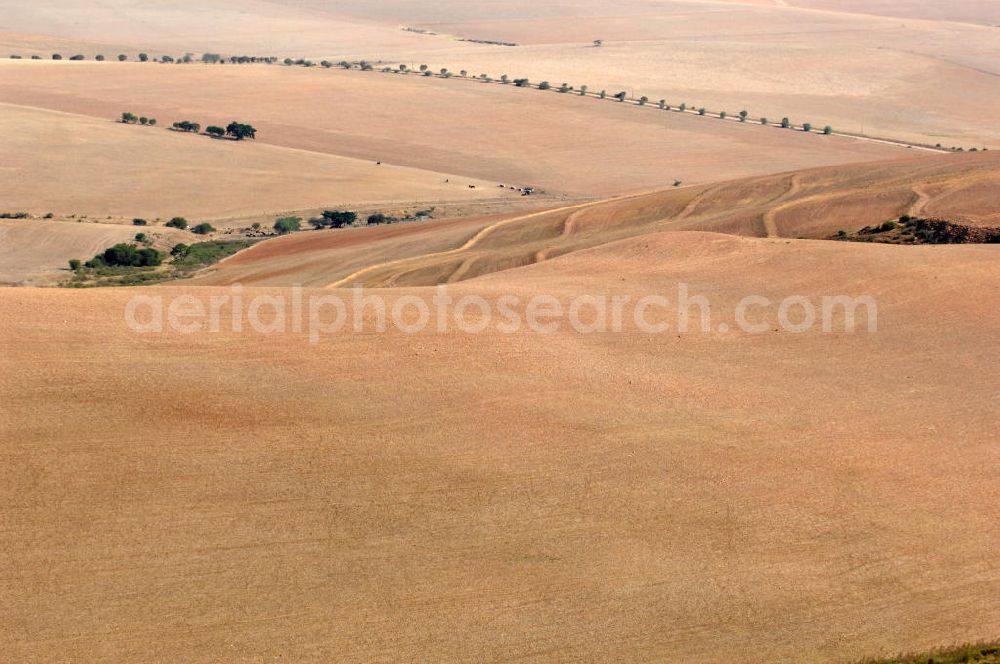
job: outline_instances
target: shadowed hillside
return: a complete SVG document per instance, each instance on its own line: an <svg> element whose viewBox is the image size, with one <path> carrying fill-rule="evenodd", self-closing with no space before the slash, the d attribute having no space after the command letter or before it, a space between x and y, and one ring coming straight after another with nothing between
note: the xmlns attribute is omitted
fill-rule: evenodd
<svg viewBox="0 0 1000 664"><path fill-rule="evenodd" d="M841 230L852 232L908 214L940 217L968 225L1000 226L1000 211L993 193L1000 184L1000 153L937 156L881 163L827 168L659 192L571 206L495 220L468 220L452 227L456 234L435 238L435 244L416 245L409 239L412 233L426 233L429 229L414 228L397 232L398 238L385 238L385 230L332 231L320 237L300 236L277 239L248 250L197 281L217 285L239 282L285 285L300 283L312 285L418 286L460 281L493 272L527 265L624 238L662 230L708 231L754 237L827 239ZM364 251L365 237L371 237L371 253Z"/></svg>

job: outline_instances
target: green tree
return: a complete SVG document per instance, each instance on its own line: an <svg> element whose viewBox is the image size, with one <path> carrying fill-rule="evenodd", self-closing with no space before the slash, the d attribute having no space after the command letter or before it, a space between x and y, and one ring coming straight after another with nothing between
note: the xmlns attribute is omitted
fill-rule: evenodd
<svg viewBox="0 0 1000 664"><path fill-rule="evenodd" d="M113 266L130 267L159 266L162 261L162 254L157 250L150 248L139 248L133 244L120 243L106 249L102 255L95 256L95 262L98 258L104 265Z"/></svg>
<svg viewBox="0 0 1000 664"><path fill-rule="evenodd" d="M139 118L139 124L143 125L147 125L149 121L147 117L143 116Z"/></svg>
<svg viewBox="0 0 1000 664"><path fill-rule="evenodd" d="M52 55L52 60L62 60L62 56L59 54L57 53Z"/></svg>
<svg viewBox="0 0 1000 664"><path fill-rule="evenodd" d="M721 111L719 116L721 120L722 119L726 119L728 116L727 112L725 111Z"/></svg>
<svg viewBox="0 0 1000 664"><path fill-rule="evenodd" d="M626 98L627 94L625 91L621 91L613 96L620 102L624 102Z"/></svg>
<svg viewBox="0 0 1000 664"><path fill-rule="evenodd" d="M121 62L127 61L128 57L127 55L123 54L119 54L117 57L118 61Z"/></svg>
<svg viewBox="0 0 1000 664"><path fill-rule="evenodd" d="M301 218L297 217L285 217L283 218L278 218L274 224L274 230L278 233L282 235L300 230Z"/></svg>
<svg viewBox="0 0 1000 664"><path fill-rule="evenodd" d="M807 122L808 123L804 123L802 128L804 132L812 132L813 127L812 124Z"/></svg>
<svg viewBox="0 0 1000 664"><path fill-rule="evenodd" d="M69 267L72 271L76 271L80 269L82 264L80 259L70 259L69 262Z"/></svg>
<svg viewBox="0 0 1000 664"><path fill-rule="evenodd" d="M246 139L246 138L255 139L257 130L252 125L239 123L235 121L226 126L226 135L232 136L234 138L239 141Z"/></svg>
<svg viewBox="0 0 1000 664"><path fill-rule="evenodd" d="M150 59L149 58L148 54L144 53L140 53L139 52L138 57L141 62L146 62Z"/></svg>
<svg viewBox="0 0 1000 664"><path fill-rule="evenodd" d="M71 61L81 61L85 60L85 56L81 54L78 54L71 57L70 58Z"/></svg>
<svg viewBox="0 0 1000 664"><path fill-rule="evenodd" d="M588 86L586 85L581 85L579 91L580 96L586 96L588 92Z"/></svg>
<svg viewBox="0 0 1000 664"><path fill-rule="evenodd" d="M133 218L132 222L134 226L146 226L148 222L144 219L140 218Z"/></svg>
<svg viewBox="0 0 1000 664"><path fill-rule="evenodd" d="M601 91L598 96L599 96L600 99L606 99L607 95L607 91L605 90L601 90Z"/></svg>
<svg viewBox="0 0 1000 664"><path fill-rule="evenodd" d="M823 132L824 135L831 135L833 134L833 130L832 126L827 125L824 129Z"/></svg>
<svg viewBox="0 0 1000 664"><path fill-rule="evenodd" d="M707 110L703 107L702 107L698 109L698 113L700 116L704 116L707 114Z"/></svg>
<svg viewBox="0 0 1000 664"><path fill-rule="evenodd" d="M322 217L328 221L327 225L336 228L341 228L345 226L353 225L357 219L357 214L352 211L343 211L330 210L322 212Z"/></svg>
<svg viewBox="0 0 1000 664"><path fill-rule="evenodd" d="M781 127L786 129L791 127L791 123L789 118L788 117L784 117L781 122Z"/></svg>
<svg viewBox="0 0 1000 664"><path fill-rule="evenodd" d="M383 213L377 213L369 216L368 215L367 222L368 225L374 225L385 224L387 219Z"/></svg>
<svg viewBox="0 0 1000 664"><path fill-rule="evenodd" d="M648 102L649 100L647 96L642 96L639 98L639 102L638 102L640 106L645 106Z"/></svg>
<svg viewBox="0 0 1000 664"><path fill-rule="evenodd" d="M214 232L215 228L210 224L206 222L204 222L194 226L190 231L199 235L205 235Z"/></svg>
<svg viewBox="0 0 1000 664"><path fill-rule="evenodd" d="M746 122L748 118L748 111L744 110L743 110L739 113L740 121L742 122Z"/></svg>
<svg viewBox="0 0 1000 664"><path fill-rule="evenodd" d="M182 243L178 243L172 248L170 252L171 256L176 258L186 256L190 248L189 245Z"/></svg>
<svg viewBox="0 0 1000 664"><path fill-rule="evenodd" d="M137 116L130 112L123 112L121 118L121 122L128 124L135 123L139 120Z"/></svg>
<svg viewBox="0 0 1000 664"><path fill-rule="evenodd" d="M187 229L188 225L188 221L182 217L174 217L165 224L167 228L168 227L174 228L182 230Z"/></svg>
<svg viewBox="0 0 1000 664"><path fill-rule="evenodd" d="M538 85L538 89L542 90L546 90L550 89L551 85L548 81L543 81Z"/></svg>
<svg viewBox="0 0 1000 664"><path fill-rule="evenodd" d="M760 120L760 124L764 125L768 125L769 123L768 119L766 117L762 117Z"/></svg>
<svg viewBox="0 0 1000 664"><path fill-rule="evenodd" d="M145 233L141 232L134 236L135 241L140 242L138 243L146 244L150 242L149 237Z"/></svg>
<svg viewBox="0 0 1000 664"><path fill-rule="evenodd" d="M660 110L664 110L665 109L667 104L665 99L661 99L658 103Z"/></svg>
<svg viewBox="0 0 1000 664"><path fill-rule="evenodd" d="M98 61L102 62L105 61L105 56L100 54L99 54L95 56L95 60Z"/></svg>

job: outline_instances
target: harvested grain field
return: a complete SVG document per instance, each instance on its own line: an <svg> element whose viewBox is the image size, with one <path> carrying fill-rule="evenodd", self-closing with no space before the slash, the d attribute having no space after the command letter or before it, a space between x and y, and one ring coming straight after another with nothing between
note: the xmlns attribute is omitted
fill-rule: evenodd
<svg viewBox="0 0 1000 664"><path fill-rule="evenodd" d="M956 0L949 2L830 0L727 2L688 0L624 0L613 4L592 0L553 3L519 0L491 3L361 0L347 4L314 0L250 1L220 0L209 5L186 6L164 0L136 3L112 0L84 8L72 0L52 0L43 5L3 0L0 9L7 32L0 31L0 47L13 54L80 52L85 55L148 52L154 57L211 51L232 55L249 54L336 60L343 58L443 67L499 77L502 73L614 92L624 90L658 99L736 113L745 108L756 117L782 118L925 143L1000 147L1000 134L988 111L1000 107L1000 47L997 3L987 0ZM463 42L457 39L499 40L519 43L516 48ZM602 48L593 48L594 39L603 39Z"/></svg>
<svg viewBox="0 0 1000 664"><path fill-rule="evenodd" d="M210 285L235 284L334 286L362 285L368 287L423 286L460 281L495 272L531 264L628 237L666 230L708 231L746 236L827 239L843 230L852 233L906 215L940 217L962 225L1000 227L1000 213L992 197L1000 190L1000 153L937 156L823 168L650 193L498 217L471 218L447 226L458 233L437 232L433 226L394 230L358 229L270 240L222 264L195 282Z"/></svg>
<svg viewBox="0 0 1000 664"><path fill-rule="evenodd" d="M4 144L4 162L0 167L0 199L9 210L76 215L206 218L254 214L332 205L391 204L401 201L483 200L503 197L504 193L484 181L452 175L454 186L444 182L450 175L247 141L218 140L163 128L121 124L111 117L99 118L5 104L0 105L0 138Z"/></svg>
<svg viewBox="0 0 1000 664"><path fill-rule="evenodd" d="M450 191L465 193L466 184L486 179L498 193L501 183L591 198L664 188L676 180L699 183L817 166L901 157L913 152L896 146L735 123L568 95L475 82L369 72L267 66L178 66L106 63L0 62L0 100L110 120L127 110L159 119L162 124L187 119L206 126L241 119L259 128L258 143L463 176L463 180L452 179Z"/></svg>
<svg viewBox="0 0 1000 664"><path fill-rule="evenodd" d="M85 261L115 244L132 241L137 232L144 232L157 248L169 250L173 244L182 240L190 241L190 234L168 228L151 229L119 224L97 223L84 220L59 220L26 219L22 220L0 220L0 285L44 284L69 276L68 261L73 258Z"/></svg>
<svg viewBox="0 0 1000 664"><path fill-rule="evenodd" d="M769 333L643 334L628 321L623 333L437 333L335 334L311 345L305 332L275 335L227 332L137 334L124 326L123 308L132 295L190 296L203 301L229 291L188 287L77 292L24 289L0 291L0 381L5 574L2 647L12 661L164 661L581 660L719 662L854 661L862 656L934 647L1000 631L998 547L995 347L1000 271L995 247L899 247L759 239L667 231L454 286L453 295L503 296L674 293L679 281L712 300L714 321L726 320L738 300L751 292L777 301L790 295L869 294L879 302L877 334ZM285 289L244 289L242 297L288 295ZM388 295L430 298L431 290L402 289Z"/></svg>
<svg viewBox="0 0 1000 664"><path fill-rule="evenodd" d="M1000 409L1000 124L1000 15L994 0L511 0L495 3L444 0L0 1L0 286L0 325L0 660L15 662L680 662L686 664L857 664L912 651L946 662L991 657L1000 633Z"/></svg>

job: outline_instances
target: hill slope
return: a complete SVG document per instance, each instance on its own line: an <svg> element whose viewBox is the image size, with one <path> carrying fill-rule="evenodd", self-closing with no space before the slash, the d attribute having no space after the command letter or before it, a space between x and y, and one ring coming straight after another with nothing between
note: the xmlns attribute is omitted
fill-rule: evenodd
<svg viewBox="0 0 1000 664"><path fill-rule="evenodd" d="M620 334L443 333L338 334L311 345L304 334L202 333L137 335L123 326L122 307L135 294L208 298L228 290L176 287L78 292L23 289L0 290L0 427L5 569L3 650L14 660L152 661L521 659L719 662L850 661L874 653L929 648L998 632L997 479L995 347L1000 270L995 247L900 247L764 240L679 231L648 235L453 287L453 296L621 294L673 293L679 281L711 299L715 316L727 316L741 297L868 293L880 304L877 334L638 334L629 320ZM431 297L430 289L408 289L389 294ZM245 290L243 296L288 294L288 290Z"/></svg>
<svg viewBox="0 0 1000 664"><path fill-rule="evenodd" d="M411 242L370 233L370 229L359 229L346 236L335 230L319 237L311 234L274 240L249 250L198 280L198 284L223 285L244 281L271 285L320 284L380 286L420 286L459 281L501 270L527 265L623 238L664 230L701 230L756 237L828 238L842 229L852 232L907 214L943 217L962 224L1000 226L1000 213L994 200L1000 185L1000 153L983 153L931 157L816 169L632 196L495 219L469 220L462 233L417 247Z"/></svg>
<svg viewBox="0 0 1000 664"><path fill-rule="evenodd" d="M901 157L912 153L900 147L736 123L576 96L461 80L284 66L230 66L0 61L0 99L15 99L21 104L110 119L128 110L169 123L181 119L224 125L235 118L261 129L257 142L480 179L491 182L540 187L550 191L590 198L663 188L678 179L692 184L825 165ZM453 189L465 189L465 182L453 182Z"/></svg>
<svg viewBox="0 0 1000 664"><path fill-rule="evenodd" d="M170 131L165 128L117 124L112 117L98 118L0 103L0 137L5 147L4 162L0 167L0 199L7 210L79 215L212 218L312 208L328 205L408 201L479 200L504 196L502 192L484 182L467 177L451 187L444 182L450 174L396 166L248 141L238 142ZM148 113L169 126L171 117ZM480 185L470 190L466 183Z"/></svg>

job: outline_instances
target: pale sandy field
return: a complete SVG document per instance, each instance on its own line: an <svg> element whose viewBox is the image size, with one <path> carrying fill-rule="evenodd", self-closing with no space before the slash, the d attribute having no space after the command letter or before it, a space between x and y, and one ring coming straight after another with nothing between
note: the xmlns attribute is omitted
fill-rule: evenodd
<svg viewBox="0 0 1000 664"><path fill-rule="evenodd" d="M0 108L0 129L5 151L0 170L0 198L7 211L24 210L40 214L118 215L148 218L182 216L201 218L232 216L342 204L354 205L405 200L481 200L503 196L493 183L439 172L432 172L249 141L239 142L171 131L162 126L148 127L115 123L113 117L96 117L4 104ZM163 125L170 118L150 112ZM443 182L454 177L454 186Z"/></svg>
<svg viewBox="0 0 1000 664"><path fill-rule="evenodd" d="M25 220L0 220L0 285L40 284L65 279L70 276L68 262L72 257L85 261L115 244L132 241L137 232L144 232L159 250L168 250L178 242L192 242L193 234L169 228L154 228L87 221L29 219Z"/></svg>
<svg viewBox="0 0 1000 664"><path fill-rule="evenodd" d="M998 566L996 352L999 271L995 247L892 247L671 232L636 238L453 287L453 294L552 296L674 294L679 280L712 299L715 320L726 320L739 297L869 293L880 304L878 333L638 334L629 322L623 334L527 333L341 334L311 345L303 334L135 334L124 326L126 300L137 294L212 296L228 291L180 287L79 292L24 289L0 291L0 386L3 489L3 650L12 661L531 661L852 662L865 655L978 639L1000 631ZM403 289L388 296L431 296L430 289ZM245 289L244 297L289 291Z"/></svg>
<svg viewBox="0 0 1000 664"><path fill-rule="evenodd" d="M186 119L206 124L224 124L233 119L251 123L260 130L256 144L262 143L488 180L497 195L500 182L593 198L670 187L675 179L692 184L822 165L902 157L911 152L894 146L737 123L557 93L474 82L368 72L267 66L249 67L178 66L94 63L0 62L0 100L111 120L126 110L158 118L161 124ZM469 180L458 180L444 190L465 193Z"/></svg>
<svg viewBox="0 0 1000 664"><path fill-rule="evenodd" d="M823 240L907 214L1000 228L1000 151L954 154L842 136L824 136L658 110L657 99L911 141L1000 148L1000 3L977 0L595 0L537 1L119 0L0 1L0 212L31 211L32 219L0 220L0 284L0 319L0 660L15 662L679 662L694 664L842 663L1000 636L1000 450L999 445L1000 245L896 246ZM352 302L360 285L392 307L432 298L437 284L521 315L532 296L552 295L567 313L578 296L625 299L622 330L573 331L564 316L553 332L445 329L377 331L369 308L363 330L309 337L308 321L266 334L232 327L232 295L268 308L300 295ZM327 208L398 214L435 206L434 221L298 233L262 241L186 281L126 289L40 289L69 274L65 264L145 231L160 249L202 238L160 225L173 215L214 222L223 237L290 212L305 218ZM183 55L187 51L397 62L648 95L650 107L472 81L306 67L51 61L50 53ZM781 328L779 301L843 296L872 298L878 310L850 334L842 314L799 333ZM170 302L221 312L218 328L140 333L125 325L129 300ZM258 141L222 141L167 130L178 120L253 123ZM681 334L678 286L709 302L711 327ZM662 333L641 332L629 304L651 295L668 297L646 312L669 325ZM736 306L746 296L767 298L750 312L763 333L738 331ZM156 128L115 123L123 110L158 119ZM517 48L474 44L458 38L512 40ZM6 59L8 53L45 55L44 61ZM542 189L527 198L501 184Z"/></svg>
<svg viewBox="0 0 1000 664"><path fill-rule="evenodd" d="M992 0L970 0L929 2L925 0L760 0L763 2L778 5L787 5L810 9L880 15L904 18L920 18L928 20L962 22L996 27L1000 25L1000 5Z"/></svg>
<svg viewBox="0 0 1000 664"><path fill-rule="evenodd" d="M863 3L852 0L804 0L797 2L624 1L612 4L590 0L554 4L513 0L499 4L448 1L433 3L365 1L336 5L312 0L194 3L159 0L122 10L122 0L83 7L69 0L46 3L47 10L10 0L0 3L7 33L0 32L0 46L17 53L43 53L74 48L89 56L108 51L167 53L214 51L335 59L343 57L431 64L493 75L505 74L618 90L734 112L745 108L755 114L833 125L844 130L932 143L1000 146L997 123L989 121L989 109L1000 108L1000 44L996 3L980 1ZM472 44L456 38L507 40L523 45L516 48ZM436 34L404 33L403 26L414 26ZM594 38L606 41L603 49L590 46Z"/></svg>
<svg viewBox="0 0 1000 664"><path fill-rule="evenodd" d="M194 283L210 285L252 284L274 286L424 286L461 281L494 272L521 267L624 238L664 230L710 231L751 237L830 238L842 229L853 234L866 226L876 226L904 215L937 217L972 226L1000 227L996 195L1000 188L1000 153L942 155L870 164L830 167L738 180L601 201L566 205L551 209L497 217L474 217L442 226L415 224L402 227L302 234L273 240L240 253L197 278Z"/></svg>

